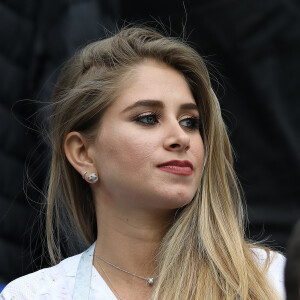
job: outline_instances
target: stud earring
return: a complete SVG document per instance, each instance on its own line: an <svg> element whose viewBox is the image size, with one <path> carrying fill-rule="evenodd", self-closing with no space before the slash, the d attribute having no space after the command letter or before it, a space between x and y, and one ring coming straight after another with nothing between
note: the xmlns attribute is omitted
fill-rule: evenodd
<svg viewBox="0 0 300 300"><path fill-rule="evenodd" d="M95 173L91 173L88 177L88 180L92 182L90 183L94 183L98 181L98 177Z"/></svg>
<svg viewBox="0 0 300 300"><path fill-rule="evenodd" d="M85 171L82 176L82 177L85 181L85 177L88 172L86 171Z"/></svg>

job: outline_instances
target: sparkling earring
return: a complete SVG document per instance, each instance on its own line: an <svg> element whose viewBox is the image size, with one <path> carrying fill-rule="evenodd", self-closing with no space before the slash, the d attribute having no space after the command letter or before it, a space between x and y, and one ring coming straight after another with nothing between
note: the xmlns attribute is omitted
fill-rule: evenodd
<svg viewBox="0 0 300 300"><path fill-rule="evenodd" d="M88 180L92 182L93 183L97 182L98 181L98 177L95 173L91 173L88 177Z"/></svg>

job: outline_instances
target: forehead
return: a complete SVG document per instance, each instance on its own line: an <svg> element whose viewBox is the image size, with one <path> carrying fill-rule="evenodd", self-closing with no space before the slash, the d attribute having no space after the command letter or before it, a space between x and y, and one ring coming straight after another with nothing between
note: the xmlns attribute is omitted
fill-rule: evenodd
<svg viewBox="0 0 300 300"><path fill-rule="evenodd" d="M195 101L189 86L184 77L181 73L168 65L151 60L148 60L135 66L131 69L130 73L124 76L123 81L120 87L119 95L115 100L112 106L119 106L120 109L125 108L130 105L139 100L158 100L170 104L179 105L183 103L189 103L187 102L195 103Z"/></svg>

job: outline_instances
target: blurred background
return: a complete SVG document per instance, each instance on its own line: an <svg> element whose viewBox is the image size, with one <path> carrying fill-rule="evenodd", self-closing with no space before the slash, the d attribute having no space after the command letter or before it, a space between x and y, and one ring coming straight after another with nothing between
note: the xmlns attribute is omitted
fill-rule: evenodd
<svg viewBox="0 0 300 300"><path fill-rule="evenodd" d="M42 246L44 238L43 207L43 198L38 190L43 188L49 164L49 154L47 146L38 131L37 122L44 122L47 111L41 110L47 102L61 66L79 47L97 39L105 37L107 31L113 31L127 22L146 22L175 36L184 35L189 42L208 62L214 88L220 100L222 111L236 155L235 167L245 193L250 223L246 230L247 236L255 240L265 239L266 243L284 252L292 227L300 215L300 21L300 5L298 0L184 0L149 1L93 0L0 0L0 9L0 167L0 286L18 277L47 265L47 259Z"/></svg>

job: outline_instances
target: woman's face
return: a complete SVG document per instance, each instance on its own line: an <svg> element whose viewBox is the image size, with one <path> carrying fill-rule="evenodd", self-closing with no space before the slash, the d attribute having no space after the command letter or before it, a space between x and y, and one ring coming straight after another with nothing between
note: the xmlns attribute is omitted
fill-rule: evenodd
<svg viewBox="0 0 300 300"><path fill-rule="evenodd" d="M204 158L204 146L199 130L199 113L192 94L184 78L179 72L168 66L152 61L147 61L135 67L134 74L122 90L121 94L106 111L102 119L93 150L95 166L99 174L99 182L93 186L97 201L115 201L118 206L123 207L141 209L173 209L183 206L191 201L199 184Z"/></svg>

